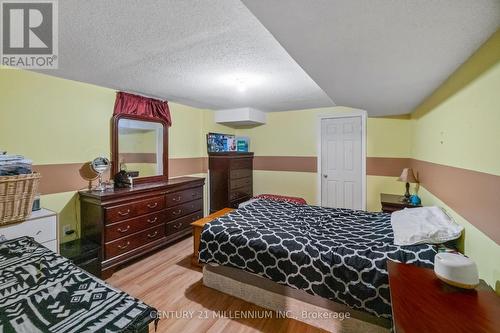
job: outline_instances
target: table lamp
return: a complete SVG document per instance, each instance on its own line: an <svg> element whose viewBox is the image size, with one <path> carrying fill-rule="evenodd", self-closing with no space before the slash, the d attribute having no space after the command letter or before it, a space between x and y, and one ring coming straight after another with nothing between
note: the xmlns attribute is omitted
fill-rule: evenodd
<svg viewBox="0 0 500 333"><path fill-rule="evenodd" d="M418 182L413 172L412 168L404 168L399 178L398 177L398 181L405 182L406 184L406 191L404 195L404 202L409 202L410 196L409 190L410 184L408 183L418 183Z"/></svg>

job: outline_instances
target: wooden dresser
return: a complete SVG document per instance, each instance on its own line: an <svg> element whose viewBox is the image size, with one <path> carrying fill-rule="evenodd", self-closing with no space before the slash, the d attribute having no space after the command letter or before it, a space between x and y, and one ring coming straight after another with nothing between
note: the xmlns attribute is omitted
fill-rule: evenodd
<svg viewBox="0 0 500 333"><path fill-rule="evenodd" d="M240 203L250 199L253 195L253 153L243 153L232 152L228 153L209 153L210 200L210 214L225 208L237 208Z"/></svg>
<svg viewBox="0 0 500 333"><path fill-rule="evenodd" d="M173 178L166 182L156 182L140 184L131 189L117 189L105 192L91 191L80 191L81 211L81 238L93 241L101 245L101 277L106 278L112 275L115 269L119 266L156 249L191 234L190 223L203 217L203 192L204 178L187 177Z"/></svg>

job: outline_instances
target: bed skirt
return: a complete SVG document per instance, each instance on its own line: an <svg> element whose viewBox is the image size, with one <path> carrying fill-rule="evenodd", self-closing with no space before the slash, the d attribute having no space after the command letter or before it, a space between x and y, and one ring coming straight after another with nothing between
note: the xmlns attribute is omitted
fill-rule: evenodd
<svg viewBox="0 0 500 333"><path fill-rule="evenodd" d="M291 318L331 332L351 332L388 333L391 325L389 320L376 317L366 313L352 309L346 306L318 296L314 296L302 291L278 284L268 279L234 268L222 266L204 265L203 270L203 285L273 311L277 318Z"/></svg>

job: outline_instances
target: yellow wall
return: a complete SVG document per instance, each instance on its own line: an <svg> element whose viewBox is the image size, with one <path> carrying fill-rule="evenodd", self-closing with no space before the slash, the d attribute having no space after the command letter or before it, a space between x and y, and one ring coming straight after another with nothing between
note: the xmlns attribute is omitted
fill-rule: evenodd
<svg viewBox="0 0 500 333"><path fill-rule="evenodd" d="M237 135L250 136L250 149L258 156L317 156L317 136L318 116L352 111L353 109L345 107L324 108L267 113L267 124L253 128L237 130ZM384 118L368 118L367 125L367 157L410 157L411 123L410 119ZM317 173L299 172L265 171L255 171L254 176L254 194L271 193L303 197L309 204L318 204ZM381 192L398 193L403 192L403 186L392 177L367 176L367 209L373 211L380 211L380 201L379 196Z"/></svg>
<svg viewBox="0 0 500 333"><path fill-rule="evenodd" d="M500 175L500 31L498 31L435 92L415 110L412 116L412 158L496 175ZM463 244L465 253L477 262L481 277L500 292L500 246L472 225L425 188L421 188L420 192L424 204L444 206L465 228Z"/></svg>

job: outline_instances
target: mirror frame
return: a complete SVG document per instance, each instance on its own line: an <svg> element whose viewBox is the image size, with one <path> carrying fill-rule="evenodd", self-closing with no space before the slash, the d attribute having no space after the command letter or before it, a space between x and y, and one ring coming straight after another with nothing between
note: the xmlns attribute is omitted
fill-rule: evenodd
<svg viewBox="0 0 500 333"><path fill-rule="evenodd" d="M119 144L118 140L119 132L118 124L120 119L128 119L148 122L159 123L163 126L163 175L140 177L134 178L134 184L162 181L168 181L168 124L161 119L138 115L120 114L113 116L111 120L111 166L112 178L119 172Z"/></svg>

